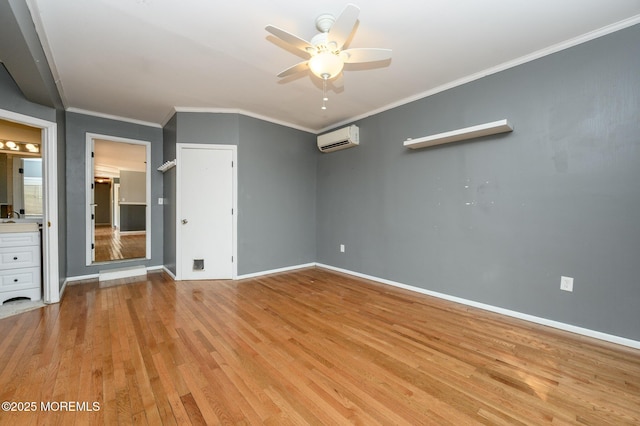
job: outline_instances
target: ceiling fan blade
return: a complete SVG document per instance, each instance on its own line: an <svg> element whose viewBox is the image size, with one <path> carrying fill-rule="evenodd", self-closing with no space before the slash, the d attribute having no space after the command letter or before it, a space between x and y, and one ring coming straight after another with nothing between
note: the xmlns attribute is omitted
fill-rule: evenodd
<svg viewBox="0 0 640 426"><path fill-rule="evenodd" d="M345 63L357 63L381 61L386 60L391 58L392 51L391 49L371 48L354 48L345 50L340 53L340 56Z"/></svg>
<svg viewBox="0 0 640 426"><path fill-rule="evenodd" d="M305 61L288 68L278 74L277 77L284 77L304 71L308 70L309 68L308 61Z"/></svg>
<svg viewBox="0 0 640 426"><path fill-rule="evenodd" d="M272 25L268 25L264 28L273 35L285 42L297 48L310 55L311 55L311 52L315 52L315 47L305 40L288 32Z"/></svg>
<svg viewBox="0 0 640 426"><path fill-rule="evenodd" d="M352 4L348 4L330 28L328 40L331 41L336 42L338 49L341 49L351 34L356 24L360 10L358 7Z"/></svg>

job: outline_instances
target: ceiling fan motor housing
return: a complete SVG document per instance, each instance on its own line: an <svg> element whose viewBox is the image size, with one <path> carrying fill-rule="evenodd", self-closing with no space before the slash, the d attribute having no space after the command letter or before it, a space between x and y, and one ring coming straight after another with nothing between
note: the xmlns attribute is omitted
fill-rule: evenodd
<svg viewBox="0 0 640 426"><path fill-rule="evenodd" d="M329 14L322 14L316 18L315 25L316 23L316 28L323 33L327 33L329 31L336 19L333 15Z"/></svg>
<svg viewBox="0 0 640 426"><path fill-rule="evenodd" d="M328 40L328 33L319 33L314 36L311 40L311 44L316 48L316 52L310 52L312 55L316 53L330 52L335 54L339 53L339 49L336 42Z"/></svg>

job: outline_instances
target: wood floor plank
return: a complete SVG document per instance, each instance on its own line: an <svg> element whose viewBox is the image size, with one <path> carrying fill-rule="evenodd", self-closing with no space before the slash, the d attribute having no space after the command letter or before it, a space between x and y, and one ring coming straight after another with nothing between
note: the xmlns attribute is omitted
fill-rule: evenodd
<svg viewBox="0 0 640 426"><path fill-rule="evenodd" d="M95 251L95 262L101 262L115 260L140 258L144 258L146 254L146 237L144 233L129 234L123 233L109 225L96 225L94 229Z"/></svg>
<svg viewBox="0 0 640 426"><path fill-rule="evenodd" d="M422 424L627 425L640 424L640 351L584 337L319 268L307 269L237 281L173 281L163 273L152 273L142 279L102 283L91 281L67 287L62 303L0 320L0 397L7 401L98 402L97 411L0 412L0 424L137 424L263 424L270 425L331 424Z"/></svg>

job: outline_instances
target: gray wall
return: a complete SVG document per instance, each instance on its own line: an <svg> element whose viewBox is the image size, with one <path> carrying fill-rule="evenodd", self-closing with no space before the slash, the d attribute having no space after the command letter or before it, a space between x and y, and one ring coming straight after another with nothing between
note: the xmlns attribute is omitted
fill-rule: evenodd
<svg viewBox="0 0 640 426"><path fill-rule="evenodd" d="M0 108L6 110L41 119L57 123L58 195L58 231L59 235L58 248L59 272L59 286L62 286L67 275L66 262L66 212L65 171L65 141L64 136L65 128L64 111L40 105L29 101L25 97L3 65L0 62Z"/></svg>
<svg viewBox="0 0 640 426"><path fill-rule="evenodd" d="M150 149L151 197L152 201L162 197L163 189L163 175L155 169L162 163L162 129L81 114L66 112L66 151L67 239L67 277L73 277L94 274L100 271L134 265L155 266L163 265L163 207L152 202L151 209L151 260L131 260L97 265L85 266L86 253L85 176L86 134L91 133L147 141L151 143Z"/></svg>
<svg viewBox="0 0 640 426"><path fill-rule="evenodd" d="M56 122L56 109L40 105L27 100L10 75L2 63L0 63L0 108L10 111L34 117L52 122Z"/></svg>
<svg viewBox="0 0 640 426"><path fill-rule="evenodd" d="M0 3L0 59L19 87L25 99L31 102L60 110L64 109L48 63L42 47L27 5L24 0L5 0ZM55 119L40 117L54 122Z"/></svg>
<svg viewBox="0 0 640 426"><path fill-rule="evenodd" d="M229 144L238 146L238 275L308 263L315 261L315 162L317 154L313 147L315 137L310 134L264 121L236 114L190 113L178 113L166 124L164 132L164 161L175 159L175 143ZM174 216L165 220L165 247L175 247L175 169L171 169L164 176L166 207ZM176 253L165 251L165 265L175 274Z"/></svg>
<svg viewBox="0 0 640 426"><path fill-rule="evenodd" d="M316 183L315 163L320 153L315 146L316 137L308 133L240 115L240 124L238 156L239 167L238 202L238 239L239 275L307 263L315 261Z"/></svg>
<svg viewBox="0 0 640 426"><path fill-rule="evenodd" d="M147 205L120 205L120 229L122 232L137 231L145 231L146 227L146 213ZM152 233L155 232L155 229L151 229Z"/></svg>
<svg viewBox="0 0 640 426"><path fill-rule="evenodd" d="M317 262L499 307L640 341L640 261L640 119L640 54L640 26L636 26L359 121L361 147L320 156L318 163ZM416 151L403 148L405 138L423 136L506 118L515 125L514 133ZM560 275L575 277L574 293L559 291ZM339 253L339 244L346 244L346 253Z"/></svg>

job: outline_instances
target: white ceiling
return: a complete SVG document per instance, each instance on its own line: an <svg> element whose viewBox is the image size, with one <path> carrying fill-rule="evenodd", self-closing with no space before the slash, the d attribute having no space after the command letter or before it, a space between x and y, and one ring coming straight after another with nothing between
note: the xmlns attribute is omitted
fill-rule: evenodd
<svg viewBox="0 0 640 426"><path fill-rule="evenodd" d="M144 145L96 139L94 141L94 176L99 177L119 177L121 170L142 172L146 172L146 149Z"/></svg>
<svg viewBox="0 0 640 426"><path fill-rule="evenodd" d="M391 63L375 66L353 65L345 67L343 89L329 92L328 110L321 110L322 83L306 73L278 80L278 73L303 59L264 30L269 23L309 41L316 32L314 19L325 12L338 16L346 5L346 1L253 0L216 1L210 0L27 0L66 108L162 125L176 111L235 111L315 132L413 100L465 81L526 61L608 32L640 22L640 0L428 0L360 1L359 23L348 47L376 47L394 49Z"/></svg>

